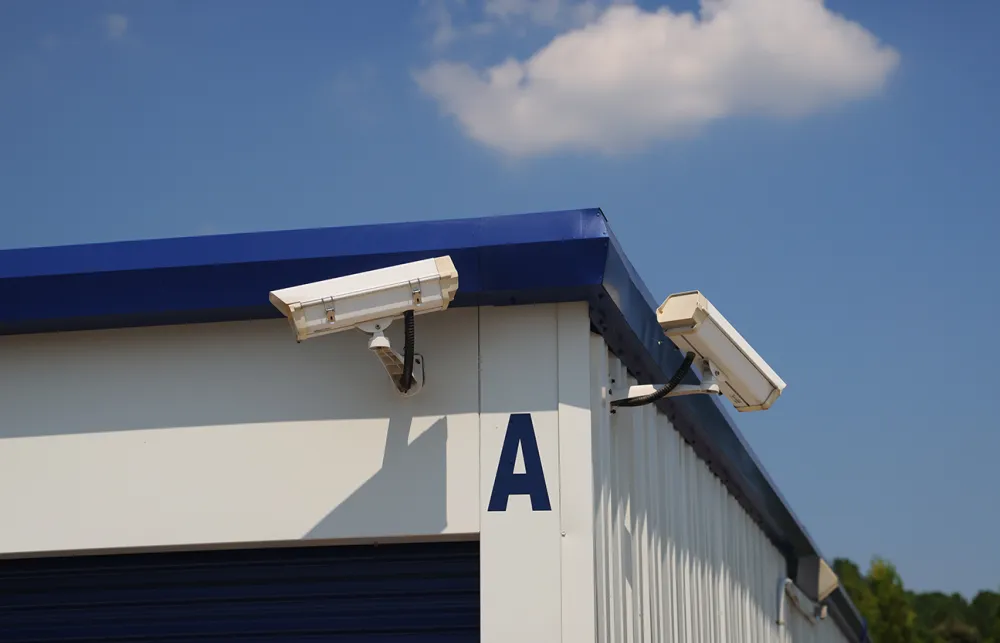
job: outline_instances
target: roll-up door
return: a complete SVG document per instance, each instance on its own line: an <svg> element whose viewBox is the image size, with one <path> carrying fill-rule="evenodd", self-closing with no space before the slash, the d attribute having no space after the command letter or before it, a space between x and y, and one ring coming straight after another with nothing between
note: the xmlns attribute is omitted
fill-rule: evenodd
<svg viewBox="0 0 1000 643"><path fill-rule="evenodd" d="M390 641L397 643L479 641L479 542L455 542L279 548L0 560L0 638L1 642L166 641L177 643L193 641L370 642Z"/></svg>

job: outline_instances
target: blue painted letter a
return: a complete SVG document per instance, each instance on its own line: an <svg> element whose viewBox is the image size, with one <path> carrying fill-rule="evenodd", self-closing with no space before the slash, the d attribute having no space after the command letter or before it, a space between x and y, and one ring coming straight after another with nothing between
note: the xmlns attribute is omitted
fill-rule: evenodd
<svg viewBox="0 0 1000 643"><path fill-rule="evenodd" d="M532 420L529 413L518 413L510 416L500 456L492 492L487 511L506 511L509 497L513 495L529 495L533 511L550 511L551 507ZM515 473L514 470L519 446L522 455L525 473Z"/></svg>

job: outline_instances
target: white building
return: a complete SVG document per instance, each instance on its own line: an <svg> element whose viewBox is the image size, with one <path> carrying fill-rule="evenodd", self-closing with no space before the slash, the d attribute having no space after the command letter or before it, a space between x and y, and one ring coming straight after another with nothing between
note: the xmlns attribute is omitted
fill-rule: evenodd
<svg viewBox="0 0 1000 643"><path fill-rule="evenodd" d="M723 401L691 395L611 415L607 392L611 382L664 382L682 359L656 324L655 305L597 209L521 216L0 251L0 641L480 641L499 643L860 641L863 622L842 589L830 595L824 620L800 590L783 583L818 551L744 443ZM416 318L416 339L427 366L427 385L415 398L399 397L359 333L345 332L299 344L267 296L276 289L448 253L461 274L457 298L447 311ZM399 343L399 323L388 334Z"/></svg>

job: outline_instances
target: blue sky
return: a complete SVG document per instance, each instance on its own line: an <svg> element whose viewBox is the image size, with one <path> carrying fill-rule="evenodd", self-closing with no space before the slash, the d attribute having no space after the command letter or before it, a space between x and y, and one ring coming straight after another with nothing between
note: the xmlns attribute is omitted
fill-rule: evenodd
<svg viewBox="0 0 1000 643"><path fill-rule="evenodd" d="M631 259L656 296L696 287L709 295L790 384L773 410L738 418L748 440L827 556L890 557L913 588L972 592L1000 586L996 413L1000 268L992 256L1000 239L1000 145L997 24L1000 4L984 2L813 0L709 0L699 18L697 2L639 3L501 0L356 3L320 2L92 0L88 2L11 0L0 4L0 248L599 207L603 207Z"/></svg>

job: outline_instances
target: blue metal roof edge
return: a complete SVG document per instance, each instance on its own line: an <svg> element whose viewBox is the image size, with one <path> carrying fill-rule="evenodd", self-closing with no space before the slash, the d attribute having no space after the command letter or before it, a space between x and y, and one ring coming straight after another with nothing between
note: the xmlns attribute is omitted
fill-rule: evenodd
<svg viewBox="0 0 1000 643"><path fill-rule="evenodd" d="M452 256L461 277L455 306L505 305L573 301L589 301L592 325L638 380L648 383L667 381L683 358L661 331L654 316L657 304L625 255L600 208L498 217L165 239L0 251L0 335L166 324L272 318L280 315L267 300L269 290L447 253ZM707 395L664 399L658 406L785 555L793 578L797 559L820 552L769 477L720 401ZM841 588L832 599L834 617L858 640L863 632L862 618Z"/></svg>
<svg viewBox="0 0 1000 643"><path fill-rule="evenodd" d="M483 218L181 238L0 251L0 334L44 332L279 317L266 295L273 289L450 253L461 276L455 306L510 304L587 299L601 284L607 242L605 219L598 209Z"/></svg>

